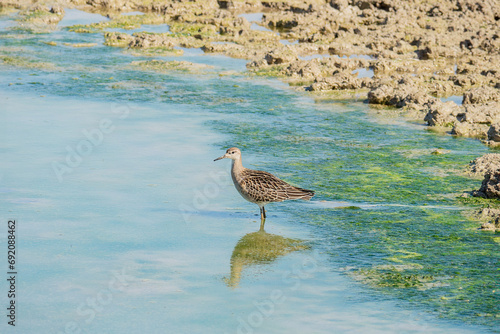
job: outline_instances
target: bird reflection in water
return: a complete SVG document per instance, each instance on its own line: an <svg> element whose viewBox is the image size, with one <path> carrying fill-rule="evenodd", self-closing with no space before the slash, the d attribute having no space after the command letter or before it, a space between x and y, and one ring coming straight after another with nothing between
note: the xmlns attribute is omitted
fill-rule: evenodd
<svg viewBox="0 0 500 334"><path fill-rule="evenodd" d="M300 240L296 239L286 238L278 235L270 234L264 231L262 224L259 231L247 234L240 239L234 249L231 258L231 271L230 276L223 279L228 287L236 288L239 284L244 270L253 266L269 264L273 262L280 257L284 256L292 252L309 249L310 247Z"/></svg>

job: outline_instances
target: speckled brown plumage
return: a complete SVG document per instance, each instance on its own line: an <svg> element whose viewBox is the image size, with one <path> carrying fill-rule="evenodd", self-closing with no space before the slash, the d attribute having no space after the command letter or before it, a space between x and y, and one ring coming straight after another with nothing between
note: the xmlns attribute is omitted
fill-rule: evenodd
<svg viewBox="0 0 500 334"><path fill-rule="evenodd" d="M251 200L249 201L256 203L264 203L279 202L291 199L303 199L308 200L314 195L314 191L295 187L278 178L270 173L263 171L259 171L245 168L235 175L236 180L241 188L241 192L244 192Z"/></svg>
<svg viewBox="0 0 500 334"><path fill-rule="evenodd" d="M280 202L286 200L300 199L309 200L314 196L314 191L292 186L284 181L267 172L248 169L242 166L241 151L234 147L227 150L226 154L214 160L215 161L226 158L232 159L231 177L236 188L243 198L253 203L255 203L260 207L261 215L261 227L262 229L266 216L264 206L269 203L274 202Z"/></svg>

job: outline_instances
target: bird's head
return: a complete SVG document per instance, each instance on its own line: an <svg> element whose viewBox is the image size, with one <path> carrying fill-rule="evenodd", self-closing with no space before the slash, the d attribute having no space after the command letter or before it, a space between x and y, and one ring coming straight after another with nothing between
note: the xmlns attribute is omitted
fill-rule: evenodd
<svg viewBox="0 0 500 334"><path fill-rule="evenodd" d="M241 152L238 148L234 147L230 148L229 148L223 156L219 157L214 160L215 161L226 158L228 158L233 160L237 160L241 158Z"/></svg>

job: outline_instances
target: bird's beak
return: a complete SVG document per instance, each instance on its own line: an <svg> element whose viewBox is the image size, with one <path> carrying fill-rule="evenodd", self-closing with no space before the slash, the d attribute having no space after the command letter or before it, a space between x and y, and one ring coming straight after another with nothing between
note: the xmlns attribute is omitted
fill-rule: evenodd
<svg viewBox="0 0 500 334"><path fill-rule="evenodd" d="M213 160L216 161L226 158L226 154L222 156L215 159Z"/></svg>

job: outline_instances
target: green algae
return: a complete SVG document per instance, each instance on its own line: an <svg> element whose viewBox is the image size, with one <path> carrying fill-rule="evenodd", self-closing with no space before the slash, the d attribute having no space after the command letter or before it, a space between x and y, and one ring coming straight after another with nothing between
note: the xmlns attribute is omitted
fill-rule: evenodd
<svg viewBox="0 0 500 334"><path fill-rule="evenodd" d="M198 39L202 39L204 40L212 38L218 36L217 31L217 26L209 24L193 23L189 23L178 21L169 21L170 30L174 36L194 36Z"/></svg>
<svg viewBox="0 0 500 334"><path fill-rule="evenodd" d="M283 69L284 69L284 65L272 65L265 67L261 67L257 69L250 69L250 73L256 75L256 76L273 77L285 77L282 73Z"/></svg>
<svg viewBox="0 0 500 334"><path fill-rule="evenodd" d="M63 43L64 46L67 46L77 48L86 48L95 47L99 44L95 43ZM52 45L54 44L50 44L48 45Z"/></svg>
<svg viewBox="0 0 500 334"><path fill-rule="evenodd" d="M56 29L58 23L64 16L64 12L58 12L60 13L50 11L47 9L37 9L32 10L23 10L19 12L18 11L17 20L19 23L17 27L12 27L11 30L24 31L34 33L47 33L52 31Z"/></svg>
<svg viewBox="0 0 500 334"><path fill-rule="evenodd" d="M35 69L51 71L56 69L56 66L52 63L41 61L36 60L31 58L20 56L8 55L4 54L0 54L0 62L6 65L24 68L29 69Z"/></svg>
<svg viewBox="0 0 500 334"><path fill-rule="evenodd" d="M21 15L20 21L33 22L39 21L43 22L51 18L55 15L57 16L57 15L45 10L36 10L34 11L29 11L22 15L23 13L21 12L22 17Z"/></svg>
<svg viewBox="0 0 500 334"><path fill-rule="evenodd" d="M146 61L135 61L131 63L132 66L137 67L143 70L150 70L160 72L180 71L185 72L196 73L200 73L205 70L213 68L212 66L184 61L174 61L152 60Z"/></svg>
<svg viewBox="0 0 500 334"><path fill-rule="evenodd" d="M133 38L130 34L114 32L106 32L104 35L104 45L116 47L127 47L132 42Z"/></svg>
<svg viewBox="0 0 500 334"><path fill-rule="evenodd" d="M17 9L11 6L5 6L2 4L0 4L0 16L8 16L18 11Z"/></svg>
<svg viewBox="0 0 500 334"><path fill-rule="evenodd" d="M110 32L106 32L104 35L105 40L104 45L116 47L128 48L128 49L133 55L140 56L180 56L185 52L181 49L176 49L173 47L180 45L184 45L188 47L200 47L204 43L193 37L179 37L178 35L167 33L155 33L145 32L135 33L131 35L126 33Z"/></svg>
<svg viewBox="0 0 500 334"><path fill-rule="evenodd" d="M173 49L165 47L155 47L151 48L145 48L147 49L139 48L131 48L124 51L125 53L130 54L134 56L150 57L167 56L182 56L185 52L181 49Z"/></svg>
<svg viewBox="0 0 500 334"><path fill-rule="evenodd" d="M215 128L231 136L231 140L222 144L223 147L238 146L247 154L266 156L268 151L279 152L279 156L267 157L269 163L258 167L282 176L292 172L293 177L285 179L301 186L316 190L316 200L321 200L316 207L305 207L284 204L295 220L316 226L320 240L328 240L320 246L329 254L334 265L345 269L347 274L367 284L378 291L423 305L444 317L479 324L488 324L500 314L498 267L500 260L499 244L494 234L478 231L480 223L466 213L492 201L459 197L463 192L479 188L480 181L466 177L463 171L468 162L488 150L474 140L459 140L398 124L380 124L357 112L353 102L347 104L331 103L329 110L327 101L321 101L321 108L311 108L307 114L296 111L292 101L273 111L280 120L270 123L261 121L272 115L256 102L253 108L262 116L251 121L216 122ZM337 201L353 203L329 208L329 203ZM433 154L437 148L446 154Z"/></svg>
<svg viewBox="0 0 500 334"><path fill-rule="evenodd" d="M496 265L500 259L498 253L498 247L490 235L477 231L475 222L468 220L455 210L444 210L402 208L401 211L391 209L375 212L368 210L357 211L355 216L350 213L348 220L335 227L337 238L335 251L329 251L336 261L350 267L348 274L366 283L378 290L420 304L426 304L443 316L468 322L483 323L475 314L483 313L500 314L498 303L498 271ZM322 219L332 219L331 223L325 222L328 226L339 223L339 217L327 215ZM351 247L341 246L342 241ZM354 244L358 249L352 250Z"/></svg>
<svg viewBox="0 0 500 334"><path fill-rule="evenodd" d="M468 196L466 197L459 197L458 200L464 204L473 205L483 207L490 207L498 209L500 209L500 200L498 199L490 199L479 197ZM479 181L477 188L479 188L481 184Z"/></svg>
<svg viewBox="0 0 500 334"><path fill-rule="evenodd" d="M401 272L401 268L393 267L391 268L385 268L363 269L358 270L349 274L354 278L362 281L367 284L377 287L400 288L422 288L426 285L429 286L431 282L435 282L433 275L424 275L412 274Z"/></svg>

